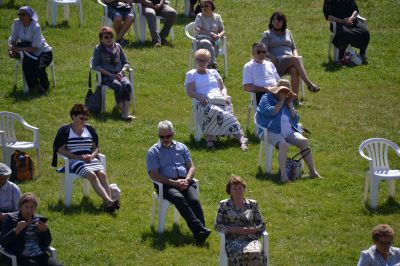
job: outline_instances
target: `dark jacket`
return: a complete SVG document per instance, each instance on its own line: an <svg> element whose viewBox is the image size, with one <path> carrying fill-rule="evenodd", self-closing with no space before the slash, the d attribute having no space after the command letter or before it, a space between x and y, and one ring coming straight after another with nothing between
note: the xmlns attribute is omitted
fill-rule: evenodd
<svg viewBox="0 0 400 266"><path fill-rule="evenodd" d="M56 136L53 143L53 157L51 166L56 167L57 167L57 153L58 149L67 143L71 126L70 124L63 126L59 128ZM85 125L85 126L89 131L92 136L93 140L93 141L97 147L99 146L98 137L98 136L94 128L89 125Z"/></svg>
<svg viewBox="0 0 400 266"><path fill-rule="evenodd" d="M10 253L17 256L21 254L24 248L26 240L25 236L26 230L21 231L19 235L16 235L15 229L19 221L23 221L24 220L19 210L19 212L9 213L8 217L4 220L2 224L2 228L0 238L0 245L4 248ZM38 238L40 248L41 248L44 253L50 245L52 240L50 230L42 232L36 229L36 233ZM32 222L34 223L38 221L41 216L34 214Z"/></svg>

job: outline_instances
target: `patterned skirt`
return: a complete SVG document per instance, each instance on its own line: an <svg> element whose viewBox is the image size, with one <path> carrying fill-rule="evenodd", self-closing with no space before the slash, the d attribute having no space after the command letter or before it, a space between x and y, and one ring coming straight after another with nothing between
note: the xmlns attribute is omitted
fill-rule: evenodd
<svg viewBox="0 0 400 266"><path fill-rule="evenodd" d="M79 175L83 177L89 172L99 171L100 170L104 170L104 168L102 164L99 159L95 158L90 162L85 162L81 160L76 160L70 159L70 171L75 174Z"/></svg>
<svg viewBox="0 0 400 266"><path fill-rule="evenodd" d="M204 106L199 103L197 105L197 119L200 121L202 130L204 135L223 136L229 136L239 134L243 134L240 124L236 118L233 113L233 109L232 105L228 105L222 106L218 105L208 104Z"/></svg>
<svg viewBox="0 0 400 266"><path fill-rule="evenodd" d="M225 245L228 258L228 266L262 266L266 265L266 257L262 250L262 246L259 240L251 240L245 241L247 240L234 239L236 240L227 240Z"/></svg>

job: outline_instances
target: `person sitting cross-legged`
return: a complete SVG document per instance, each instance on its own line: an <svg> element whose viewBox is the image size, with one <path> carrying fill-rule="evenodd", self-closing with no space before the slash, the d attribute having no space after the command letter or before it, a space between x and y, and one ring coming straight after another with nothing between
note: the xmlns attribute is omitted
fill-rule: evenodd
<svg viewBox="0 0 400 266"><path fill-rule="evenodd" d="M212 232L205 227L205 221L203 212L196 189L196 184L193 180L195 169L188 149L185 144L174 140L174 129L171 121L165 120L158 123L158 129L159 141L148 150L146 157L147 170L150 177L156 181L162 183L164 194L164 198L174 204L192 232L196 241L200 243L204 242L210 234ZM158 186L155 185L156 189L158 193Z"/></svg>

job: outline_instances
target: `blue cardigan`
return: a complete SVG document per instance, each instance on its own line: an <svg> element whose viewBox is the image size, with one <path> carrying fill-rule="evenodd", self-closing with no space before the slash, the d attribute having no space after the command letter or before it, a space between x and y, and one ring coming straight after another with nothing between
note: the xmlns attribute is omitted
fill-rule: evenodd
<svg viewBox="0 0 400 266"><path fill-rule="evenodd" d="M274 133L279 134L281 133L281 118L284 111L288 114L290 122L294 130L301 133L301 130L298 124L300 117L296 112L296 117L292 118L290 111L285 103L278 113L275 113L275 106L278 102L278 99L271 93L265 93L262 97L258 105L257 110L256 120L259 125L269 129L268 130ZM261 135L262 133L262 129L258 128L258 134Z"/></svg>

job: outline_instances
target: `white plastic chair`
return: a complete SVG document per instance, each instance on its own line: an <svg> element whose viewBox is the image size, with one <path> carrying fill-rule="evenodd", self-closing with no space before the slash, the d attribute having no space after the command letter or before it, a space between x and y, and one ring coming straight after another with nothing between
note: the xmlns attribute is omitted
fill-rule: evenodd
<svg viewBox="0 0 400 266"><path fill-rule="evenodd" d="M202 135L202 131L201 126L198 120L197 119L197 101L196 99L192 99L192 116L190 120L189 130L189 134L192 134L194 130L194 138L196 142L199 142L201 139Z"/></svg>
<svg viewBox="0 0 400 266"><path fill-rule="evenodd" d="M72 194L73 188L73 184L76 179L82 177L78 175L70 172L69 163L69 158L59 153L58 152L58 156L64 160L64 174L61 176L60 183L59 199L61 202L62 198L64 192L64 203L67 208L71 205ZM88 197L89 196L89 192L90 182L85 178L82 179L84 180L83 189L84 197ZM104 168L104 172L106 172L106 159L105 155L99 153L98 155L99 161L103 164Z"/></svg>
<svg viewBox="0 0 400 266"><path fill-rule="evenodd" d="M40 150L39 133L39 129L28 124L22 117L17 114L10 112L4 111L0 113L0 147L2 148L3 158L3 162L10 167L11 163L11 156L14 150L21 150L36 149L37 160L39 171L38 177L39 175L40 177L42 168L42 163L40 159ZM33 141L30 142L26 141L18 141L16 135L16 131L15 127L17 122L21 123L24 128L25 129L33 132Z"/></svg>
<svg viewBox="0 0 400 266"><path fill-rule="evenodd" d="M336 22L334 22L330 21L330 22L332 26L332 30L328 43L328 60L331 59L332 59L331 54L331 50L333 50L333 62L335 62L338 60L339 54L339 49L334 46L332 42L336 34L337 30L337 26ZM359 16L357 16L358 22L367 24L367 19L363 17Z"/></svg>
<svg viewBox="0 0 400 266"><path fill-rule="evenodd" d="M400 178L400 170L391 170L389 164L388 156L388 152L389 148L393 149L398 157L400 157L400 149L398 145L391 141L383 138L371 138L361 143L359 150L360 155L364 158L369 161L369 171L366 172L365 177L365 181L363 199L364 203L368 202L367 201L368 195L368 189L370 192L370 208L377 208L377 200L380 180L387 180L388 184L388 190L390 198L395 196L395 180ZM367 155L363 154L365 149L367 151Z"/></svg>
<svg viewBox="0 0 400 266"><path fill-rule="evenodd" d="M12 263L11 265L14 266L18 266L17 261L17 260L16 256L9 253L1 246L0 247L0 254L2 254L10 259ZM47 249L47 251L50 255L52 257L55 259L57 259L57 254L56 249L50 246Z"/></svg>
<svg viewBox="0 0 400 266"><path fill-rule="evenodd" d="M104 11L103 18L102 16L101 26L106 26L111 27L113 26L113 22L108 16L108 6L101 0L97 0L98 4L99 4L103 7ZM137 18L136 13L136 6L133 2L131 5L133 13L134 13L135 21L133 22L135 37L136 43L139 39L138 28L138 23L136 19Z"/></svg>
<svg viewBox="0 0 400 266"><path fill-rule="evenodd" d="M164 199L163 190L163 185L159 182L152 180L150 176L149 177L152 182L158 186L158 195L157 193L153 191L152 196L153 199L152 206L150 225L152 227L154 226L154 222L155 214L157 206L158 204L158 223L157 232L159 233L163 233L165 228L166 216L168 208L171 203L168 200ZM179 224L179 219L180 215L178 211L174 205L174 224ZM199 196L199 182L197 179L193 179L195 182L197 186L197 192Z"/></svg>
<svg viewBox="0 0 400 266"><path fill-rule="evenodd" d="M225 244L225 234L220 232L219 231L220 241L220 246L219 265L222 266L227 266L228 264L228 258L226 253ZM267 266L269 265L269 236L267 232L268 231L264 231L262 235L263 240L262 241L263 251L267 259Z"/></svg>
<svg viewBox="0 0 400 266"><path fill-rule="evenodd" d="M190 12L190 0L184 0L184 14L187 18L189 16ZM178 4L178 0L176 0L175 5L175 10L177 10Z"/></svg>
<svg viewBox="0 0 400 266"><path fill-rule="evenodd" d="M274 147L268 140L268 129L258 124L256 119L257 115L255 112L254 117L254 123L256 126L255 131L257 135L258 128L262 129L263 131L263 136L260 140L260 146L259 153L258 166L262 168L262 155L265 151L266 156L265 160L266 168L266 173L271 175L272 171L272 155L274 148Z"/></svg>
<svg viewBox="0 0 400 266"><path fill-rule="evenodd" d="M140 21L140 38L141 42L145 42L146 38L146 29L147 21L146 17L143 13L143 8L141 3L139 3L138 6L138 10ZM159 33L161 29L160 22L161 19L164 19L164 17L160 16L156 16L156 20L157 30ZM174 40L174 31L172 26L169 34L172 41ZM167 1L166 1L167 3L169 2Z"/></svg>
<svg viewBox="0 0 400 266"><path fill-rule="evenodd" d="M194 58L193 54L197 51L197 44L195 36L196 36L195 28L195 24L196 23L192 22L185 26L185 33L186 35L192 42L189 55L189 69L192 69L194 64ZM219 49L219 56L223 56L224 58L224 72L226 78L228 74L228 68L227 47L227 39L225 35L224 35L221 40L220 46Z"/></svg>
<svg viewBox="0 0 400 266"><path fill-rule="evenodd" d="M64 11L64 20L68 21L69 15L69 5L74 4L79 6L79 25L82 26L83 22L83 13L82 0L47 0L46 22L50 21L49 20L50 12L51 14L51 26L56 26L57 14L57 10L59 5L63 5Z"/></svg>
<svg viewBox="0 0 400 266"><path fill-rule="evenodd" d="M100 72L95 70L92 68L92 64L93 58L91 58L89 64L90 69L96 73L96 79L97 83L96 86L101 86L102 90L102 104L101 113L104 113L106 109L106 93L107 89L113 90L109 87L105 85L102 85L102 81L101 74ZM129 78L131 86L132 91L131 96L131 102L134 114L136 111L136 102L134 78L134 73L132 68L129 68Z"/></svg>

